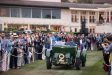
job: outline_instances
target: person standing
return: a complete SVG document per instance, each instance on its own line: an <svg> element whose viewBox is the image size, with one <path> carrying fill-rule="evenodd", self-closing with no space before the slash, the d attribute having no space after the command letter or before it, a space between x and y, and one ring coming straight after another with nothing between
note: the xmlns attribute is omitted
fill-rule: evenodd
<svg viewBox="0 0 112 75"><path fill-rule="evenodd" d="M111 51L112 53L112 34L110 37L109 35L106 39L105 37L105 41L108 43L102 43L102 46L104 50L104 60L107 65L109 65L109 56Z"/></svg>
<svg viewBox="0 0 112 75"><path fill-rule="evenodd" d="M16 35L15 34L12 38L12 42L13 46L11 53L10 62L10 68L15 68L16 70L17 66L17 50L18 44L17 40L18 36Z"/></svg>
<svg viewBox="0 0 112 75"><path fill-rule="evenodd" d="M3 56L2 67L2 71L4 71L4 72L9 70L9 63L10 59L9 61L10 55L9 42L10 42L8 38L10 36L8 35L5 36L5 33L2 37L1 46L1 48L3 52Z"/></svg>
<svg viewBox="0 0 112 75"><path fill-rule="evenodd" d="M52 41L53 43L52 39L52 35L49 33L48 33L46 38L45 47L47 49L52 49Z"/></svg>
<svg viewBox="0 0 112 75"><path fill-rule="evenodd" d="M29 65L31 63L32 55L32 51L30 50L29 49L28 60Z"/></svg>
<svg viewBox="0 0 112 75"><path fill-rule="evenodd" d="M31 45L32 57L32 58L33 63L35 59L35 54L34 41L35 35L33 33L30 38L31 38Z"/></svg>
<svg viewBox="0 0 112 75"><path fill-rule="evenodd" d="M20 34L18 40L18 49L22 50L23 54L22 60L23 58L22 65L27 64L28 64L28 58L27 60L28 51L26 45L27 41L24 35L25 34Z"/></svg>
<svg viewBox="0 0 112 75"><path fill-rule="evenodd" d="M37 35L34 40L34 44L35 52L35 60L38 60L38 55L39 43L39 37Z"/></svg>
<svg viewBox="0 0 112 75"><path fill-rule="evenodd" d="M11 35L7 35L7 48L6 49L8 54L7 55L7 70L11 69L10 68L10 59L12 48L13 43L12 42L10 36Z"/></svg>
<svg viewBox="0 0 112 75"><path fill-rule="evenodd" d="M17 68L20 69L22 65L23 54L23 50L21 48L17 48L17 58L18 56L17 64Z"/></svg>
<svg viewBox="0 0 112 75"><path fill-rule="evenodd" d="M48 33L46 37L45 44L45 55L46 57L46 52L52 50L53 43L51 42L53 42L52 38L52 34L50 33Z"/></svg>

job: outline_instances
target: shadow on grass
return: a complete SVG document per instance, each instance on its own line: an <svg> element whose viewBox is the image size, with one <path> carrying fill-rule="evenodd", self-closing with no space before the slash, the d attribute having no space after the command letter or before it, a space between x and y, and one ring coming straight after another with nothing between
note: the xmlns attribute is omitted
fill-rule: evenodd
<svg viewBox="0 0 112 75"><path fill-rule="evenodd" d="M51 69L53 70L76 70L75 67L65 66L56 66Z"/></svg>
<svg viewBox="0 0 112 75"><path fill-rule="evenodd" d="M43 61L40 60L38 61L33 62L35 63L25 65L22 69L25 70L23 69L28 70L41 69L47 70L45 61L41 60ZM53 64L52 69L49 70L76 70L75 65L74 67L72 66L54 66Z"/></svg>

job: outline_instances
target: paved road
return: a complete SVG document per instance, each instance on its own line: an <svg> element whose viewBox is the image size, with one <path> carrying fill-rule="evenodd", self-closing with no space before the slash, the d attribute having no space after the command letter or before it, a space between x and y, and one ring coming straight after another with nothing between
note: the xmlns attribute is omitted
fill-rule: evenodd
<svg viewBox="0 0 112 75"><path fill-rule="evenodd" d="M100 51L95 51L91 52L88 52L87 55L87 60L86 67L83 68L79 71L78 71L74 69L66 69L62 67L53 67L53 69L49 70L46 69L46 66L45 61L37 61L28 65L26 65L23 67L21 68L23 69L15 70L11 70L5 73L1 74L0 75L106 75L102 68L102 52Z"/></svg>

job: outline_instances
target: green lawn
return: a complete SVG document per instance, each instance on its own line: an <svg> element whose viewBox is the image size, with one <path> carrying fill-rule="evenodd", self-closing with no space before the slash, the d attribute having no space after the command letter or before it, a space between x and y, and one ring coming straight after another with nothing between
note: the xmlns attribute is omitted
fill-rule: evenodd
<svg viewBox="0 0 112 75"><path fill-rule="evenodd" d="M85 70L84 68L84 71L80 74L83 75L106 75L106 74L103 69L102 66L102 61L101 60L99 61L92 66L88 67L87 66Z"/></svg>
<svg viewBox="0 0 112 75"><path fill-rule="evenodd" d="M102 56L102 52L100 51L95 51L91 52L88 52L87 55L87 60L86 67L80 69L82 70L78 71L74 69L76 68L72 69L68 68L70 69L66 69L62 67L58 67L52 66L54 67L50 70L47 70L46 67L45 61L37 61L31 64L26 65L23 67L21 68L23 69L15 70L11 70L5 73L0 74L1 75L70 75L68 74L73 75L106 75L106 74L103 70L102 65L103 61Z"/></svg>

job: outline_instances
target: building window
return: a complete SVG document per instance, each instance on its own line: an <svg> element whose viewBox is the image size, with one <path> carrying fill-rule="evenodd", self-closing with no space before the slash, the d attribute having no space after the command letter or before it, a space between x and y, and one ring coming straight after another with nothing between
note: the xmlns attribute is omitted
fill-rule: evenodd
<svg viewBox="0 0 112 75"><path fill-rule="evenodd" d="M100 24L104 23L104 21L105 17L104 12L99 12L99 22Z"/></svg>
<svg viewBox="0 0 112 75"><path fill-rule="evenodd" d="M86 11L82 11L81 14L85 15L86 13Z"/></svg>
<svg viewBox="0 0 112 75"><path fill-rule="evenodd" d="M78 22L78 20L77 11L71 11L71 15L72 13L71 17L71 21L74 22Z"/></svg>
<svg viewBox="0 0 112 75"><path fill-rule="evenodd" d="M0 7L0 16L3 17L9 17L10 15L9 8L5 7Z"/></svg>
<svg viewBox="0 0 112 75"><path fill-rule="evenodd" d="M11 8L11 17L20 17L20 12L19 8Z"/></svg>
<svg viewBox="0 0 112 75"><path fill-rule="evenodd" d="M55 19L60 19L61 17L61 10L59 9L52 9L52 18Z"/></svg>
<svg viewBox="0 0 112 75"><path fill-rule="evenodd" d="M109 22L109 12L107 12L107 17L106 22Z"/></svg>
<svg viewBox="0 0 112 75"><path fill-rule="evenodd" d="M95 33L95 29L93 27L93 33Z"/></svg>
<svg viewBox="0 0 112 75"><path fill-rule="evenodd" d="M91 23L95 23L95 12L89 12L89 16L90 14L89 19L90 24Z"/></svg>
<svg viewBox="0 0 112 75"><path fill-rule="evenodd" d="M86 22L87 21L86 16L83 16L82 14L81 18L81 22Z"/></svg>
<svg viewBox="0 0 112 75"><path fill-rule="evenodd" d="M22 17L27 18L31 18L31 8L23 8L21 9L22 13L21 11L22 14Z"/></svg>
<svg viewBox="0 0 112 75"><path fill-rule="evenodd" d="M75 11L71 11L72 14L77 14L79 12Z"/></svg>
<svg viewBox="0 0 112 75"><path fill-rule="evenodd" d="M92 29L90 29L90 33L92 33Z"/></svg>
<svg viewBox="0 0 112 75"><path fill-rule="evenodd" d="M94 16L90 16L89 19L90 24L91 23L95 23L95 17Z"/></svg>
<svg viewBox="0 0 112 75"><path fill-rule="evenodd" d="M72 15L72 22L78 22L77 15Z"/></svg>
<svg viewBox="0 0 112 75"><path fill-rule="evenodd" d="M104 12L98 12L102 15L104 15Z"/></svg>
<svg viewBox="0 0 112 75"><path fill-rule="evenodd" d="M95 15L95 12L89 12L90 15Z"/></svg>
<svg viewBox="0 0 112 75"><path fill-rule="evenodd" d="M41 18L41 9L37 8L32 8L32 18Z"/></svg>
<svg viewBox="0 0 112 75"><path fill-rule="evenodd" d="M42 9L42 17L45 18L49 18L50 20L51 16L51 9Z"/></svg>
<svg viewBox="0 0 112 75"><path fill-rule="evenodd" d="M111 22L112 20L112 11L111 13Z"/></svg>
<svg viewBox="0 0 112 75"><path fill-rule="evenodd" d="M99 12L99 20L104 20L104 16L105 18L104 12Z"/></svg>
<svg viewBox="0 0 112 75"><path fill-rule="evenodd" d="M77 32L77 28L75 28L75 32Z"/></svg>

